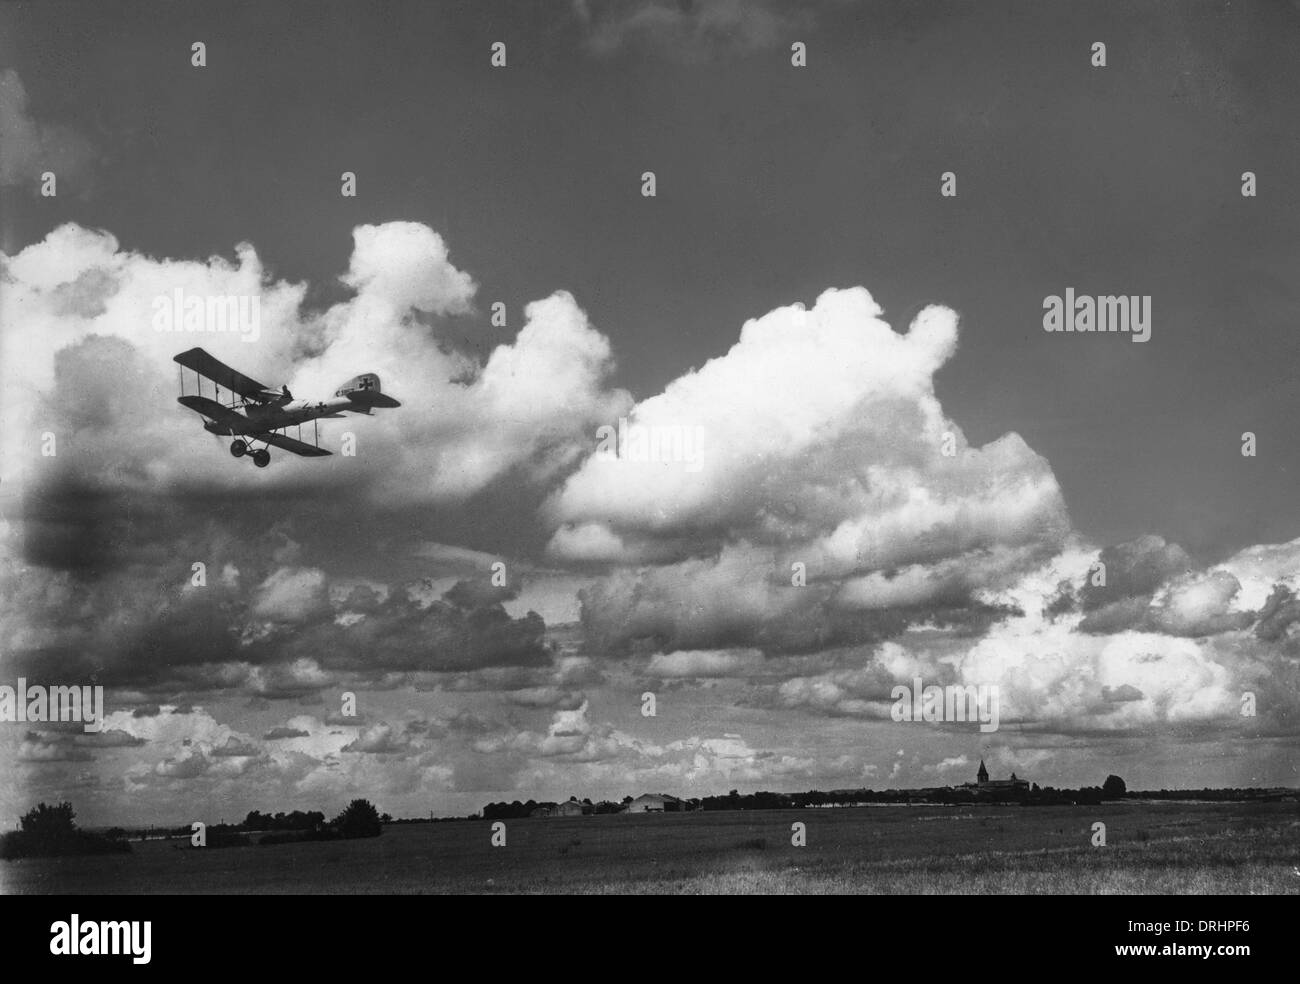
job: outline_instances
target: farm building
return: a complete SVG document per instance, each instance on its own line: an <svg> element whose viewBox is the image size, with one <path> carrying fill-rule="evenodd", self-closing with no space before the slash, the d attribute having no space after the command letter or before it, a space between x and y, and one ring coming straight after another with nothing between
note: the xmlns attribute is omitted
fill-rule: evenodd
<svg viewBox="0 0 1300 984"><path fill-rule="evenodd" d="M543 803L529 813L530 817L561 817L580 816L591 811L591 807L575 800L570 800L558 804L554 803Z"/></svg>
<svg viewBox="0 0 1300 984"><path fill-rule="evenodd" d="M631 801L627 806L625 812L632 813L661 812L674 812L685 811L687 807L686 803L682 800L667 794L644 794Z"/></svg>

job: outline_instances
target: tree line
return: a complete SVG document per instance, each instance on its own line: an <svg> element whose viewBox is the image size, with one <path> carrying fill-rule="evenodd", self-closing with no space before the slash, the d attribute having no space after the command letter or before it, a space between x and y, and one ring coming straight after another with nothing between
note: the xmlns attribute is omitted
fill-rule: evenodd
<svg viewBox="0 0 1300 984"><path fill-rule="evenodd" d="M1126 797L1126 786L1122 778L1110 774L1102 786L1073 789L1040 788L1036 783L1022 789L966 787L940 787L921 789L862 789L787 793L765 791L743 794L733 788L728 794L685 800L686 810L722 811L792 809L869 804L905 804L920 803L951 804L1000 802L1021 803L1025 805L1090 805ZM482 818L490 820L527 818L539 807L556 807L554 802L524 801L488 803L483 809ZM623 810L634 798L626 795L621 802L580 800L575 795L569 801L583 804L583 814L617 813Z"/></svg>
<svg viewBox="0 0 1300 984"><path fill-rule="evenodd" d="M324 813L317 811L265 814L253 809L241 823L209 825L204 831L206 848L265 846L306 841L354 839L380 836L384 823L393 819L386 813L382 815L368 800L357 798L327 824ZM134 835L143 840L156 831L115 827L101 834L81 830L76 824L72 803L64 802L51 806L41 802L20 819L20 829L0 835L0 859L131 852L130 839ZM164 836L187 839L194 832L191 824L161 830ZM255 833L262 834L255 843L251 836Z"/></svg>

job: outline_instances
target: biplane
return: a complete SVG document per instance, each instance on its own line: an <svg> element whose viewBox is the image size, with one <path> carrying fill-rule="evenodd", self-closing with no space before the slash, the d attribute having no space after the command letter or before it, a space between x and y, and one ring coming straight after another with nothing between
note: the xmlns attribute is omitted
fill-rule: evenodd
<svg viewBox="0 0 1300 984"><path fill-rule="evenodd" d="M253 448L254 442L277 447L303 457L329 456L331 452L320 447L317 421L322 418L343 418L344 411L371 416L375 408L399 408L398 400L382 393L379 377L371 372L359 375L346 382L328 399L314 402L294 398L287 386L272 389L226 365L201 348L196 347L173 357L180 367L181 394L177 402L205 417L203 427L209 433L234 437L229 449L234 458L249 456L257 467L266 467L270 460L268 447ZM185 394L185 368L195 372L197 394ZM302 441L301 425L309 421L313 423L313 442ZM213 396L204 395L204 378L213 383ZM297 438L282 432L297 426ZM228 399L223 402L222 388Z"/></svg>

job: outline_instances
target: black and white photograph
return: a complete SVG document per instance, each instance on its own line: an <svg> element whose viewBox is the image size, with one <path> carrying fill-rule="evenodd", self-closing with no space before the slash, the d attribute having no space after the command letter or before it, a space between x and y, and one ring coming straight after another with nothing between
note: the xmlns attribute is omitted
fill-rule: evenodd
<svg viewBox="0 0 1300 984"><path fill-rule="evenodd" d="M69 904L68 896L680 895L1280 896L1300 890L1300 2L689 0L145 2L58 0L0 6L0 893L66 897L36 951L147 963L147 944ZM1197 904L1131 911L1100 949L1150 942L1230 972L1252 949L1230 901Z"/></svg>

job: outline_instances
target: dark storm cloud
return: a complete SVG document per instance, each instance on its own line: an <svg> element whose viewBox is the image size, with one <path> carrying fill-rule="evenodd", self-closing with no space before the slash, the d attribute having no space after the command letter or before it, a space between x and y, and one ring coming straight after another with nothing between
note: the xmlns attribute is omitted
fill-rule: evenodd
<svg viewBox="0 0 1300 984"><path fill-rule="evenodd" d="M120 338L92 336L57 353L54 384L46 394L36 419L58 436L58 455L45 461L23 503L24 558L31 566L7 600L10 611L43 627L6 653L17 669L168 694L246 687L269 698L309 698L329 683L330 675L284 665L300 656L368 676L392 670L451 670L503 665L542 666L550 659L541 641L545 626L537 615L512 620L500 605L518 590L493 588L487 579L457 583L444 599L425 609L397 589L387 598L365 584L354 585L339 607L362 620L351 626L337 626L325 597L326 574L292 566L306 556L333 555L355 528L355 506L345 494L296 501L294 488L197 490L193 495L162 495L152 487L148 455L138 456L128 440L149 441L154 414L140 395L152 388L140 353ZM372 535L364 545L370 554L391 553L395 545ZM262 618L284 628L245 634ZM204 567L197 585L194 564Z"/></svg>
<svg viewBox="0 0 1300 984"><path fill-rule="evenodd" d="M88 680L114 687L130 687L165 698L234 688L277 700L312 697L343 674L381 686L392 675L418 671L441 673L495 667L542 668L551 662L543 620L533 612L513 619L500 603L514 592L465 581L456 583L443 597L425 605L398 585L385 598L363 585L351 589L337 608L327 603L328 576L315 569L277 566L272 556L284 556L285 537L240 538L238 521L197 521L169 545L127 537L113 544L111 564L71 570L32 566L2 601L11 633L24 623L29 631L11 637L4 656L15 671L34 679ZM199 557L205 566L203 584L194 584L193 563ZM139 714L158 713L155 705L136 709ZM345 625L335 619L338 612L350 615Z"/></svg>
<svg viewBox="0 0 1300 984"><path fill-rule="evenodd" d="M1300 629L1296 629L1300 622L1300 603L1294 591L1281 584L1275 586L1260 614L1259 620L1255 628L1255 636L1263 642L1281 644L1292 655L1300 655Z"/></svg>
<svg viewBox="0 0 1300 984"><path fill-rule="evenodd" d="M1080 607L1086 613L1077 630L1098 636L1127 631L1139 631L1191 637L1206 636L1247 628L1259 617L1256 613L1231 610L1231 604L1243 585L1229 571L1193 569L1191 560L1183 549L1156 536L1145 536L1137 540L1102 549L1097 562L1104 564L1105 584L1100 583L1101 570L1094 564L1076 594L1071 585L1063 584L1044 611L1054 616Z"/></svg>
<svg viewBox="0 0 1300 984"><path fill-rule="evenodd" d="M83 744L93 748L104 748L137 747L146 744L146 739L132 735L124 731L115 729L108 729L97 733L86 734L75 739L78 744Z"/></svg>
<svg viewBox="0 0 1300 984"><path fill-rule="evenodd" d="M276 727L266 732L263 736L263 740L278 740L309 737L309 732L299 729L288 727Z"/></svg>
<svg viewBox="0 0 1300 984"><path fill-rule="evenodd" d="M344 715L338 712L332 712L325 717L324 722L325 726L364 726L369 722L364 714Z"/></svg>
<svg viewBox="0 0 1300 984"><path fill-rule="evenodd" d="M545 622L533 611L517 619L510 617L491 590L476 584L460 581L427 607L404 590L393 590L382 603L368 597L369 613L355 623L343 625L331 617L294 629L290 636L254 646L274 650L278 659L312 658L329 670L367 672L394 671L465 671L489 667L536 667L550 664L551 654L544 642Z"/></svg>
<svg viewBox="0 0 1300 984"><path fill-rule="evenodd" d="M1138 627L1146 617L1149 603L1157 589L1174 575L1190 571L1193 565L1191 559L1181 547L1155 535L1144 535L1138 539L1102 548L1097 561L1104 566L1104 584L1099 570L1092 570L1074 594L1065 586L1048 608L1054 614L1076 605L1087 614L1078 629L1084 633L1107 634ZM1068 604L1066 598L1074 598L1074 605Z"/></svg>
<svg viewBox="0 0 1300 984"><path fill-rule="evenodd" d="M829 591L812 587L789 590L805 592L806 604L773 612L773 617L759 621L727 597L709 598L698 592L690 605L680 603L675 596L683 582L678 579L680 572L676 567L662 574L653 571L609 577L579 592L582 620L588 651L616 655L680 649L706 649L753 646L780 652L808 652L847 642L864 642L887 639L906 628L909 615L898 611L847 612L832 606Z"/></svg>
<svg viewBox="0 0 1300 984"><path fill-rule="evenodd" d="M578 592L587 651L615 656L660 651L756 647L773 654L811 653L840 646L877 642L895 637L911 625L930 623L960 635L979 636L992 623L1014 612L1011 607L973 600L973 586L943 590L926 603L864 610L842 607L836 598L837 585L808 585L799 589L782 582L771 583L762 571L750 571L748 577L720 589L707 575L693 579L692 572L707 572L711 563L700 561L663 569L616 573ZM755 606L754 598L771 600Z"/></svg>
<svg viewBox="0 0 1300 984"><path fill-rule="evenodd" d="M580 691L571 691L556 687L536 687L507 692L506 699L509 703L528 708L541 708L557 710L577 710L586 700L586 695Z"/></svg>
<svg viewBox="0 0 1300 984"><path fill-rule="evenodd" d="M1119 599L1149 596L1172 575L1191 570L1193 565L1187 553L1177 544L1168 543L1160 536L1146 535L1132 541L1102 548L1098 560L1105 565L1105 583L1100 585L1089 579L1081 588L1082 605L1085 611L1094 611Z"/></svg>
<svg viewBox="0 0 1300 984"><path fill-rule="evenodd" d="M45 763L91 761L93 757L87 749L77 747L73 742L71 735L29 731L25 736L17 756L18 761L33 764Z"/></svg>

